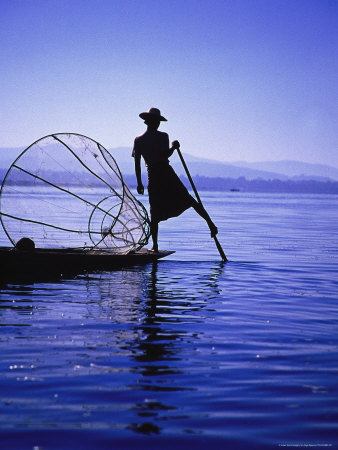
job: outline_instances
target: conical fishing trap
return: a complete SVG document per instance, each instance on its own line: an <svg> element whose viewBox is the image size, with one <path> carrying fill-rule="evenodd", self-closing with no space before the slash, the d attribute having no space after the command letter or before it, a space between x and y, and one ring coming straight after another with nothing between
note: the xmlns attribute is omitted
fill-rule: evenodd
<svg viewBox="0 0 338 450"><path fill-rule="evenodd" d="M14 246L23 236L32 239L38 248L61 248L108 249L117 253L126 253L141 248L149 241L149 219L145 208L133 195L124 181L116 162L109 152L97 142L87 137L73 133L48 135L37 141L23 151L10 167L3 181L0 192L0 220L9 239Z"/></svg>

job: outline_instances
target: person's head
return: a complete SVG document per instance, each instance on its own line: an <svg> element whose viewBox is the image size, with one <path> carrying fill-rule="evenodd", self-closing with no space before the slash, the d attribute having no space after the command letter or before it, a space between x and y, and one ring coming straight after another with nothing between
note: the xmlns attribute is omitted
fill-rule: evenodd
<svg viewBox="0 0 338 450"><path fill-rule="evenodd" d="M151 107L148 112L144 112L139 114L139 117L143 119L148 128L155 129L159 127L161 121L168 121L161 114L159 109L157 108Z"/></svg>
<svg viewBox="0 0 338 450"><path fill-rule="evenodd" d="M16 243L14 249L15 247L15 250L27 252L31 252L35 250L35 245L34 241L29 238L25 237L24 237L17 241Z"/></svg>
<svg viewBox="0 0 338 450"><path fill-rule="evenodd" d="M159 126L161 121L158 118L154 117L149 117L145 119L144 122L148 127L148 128L153 129L158 129Z"/></svg>

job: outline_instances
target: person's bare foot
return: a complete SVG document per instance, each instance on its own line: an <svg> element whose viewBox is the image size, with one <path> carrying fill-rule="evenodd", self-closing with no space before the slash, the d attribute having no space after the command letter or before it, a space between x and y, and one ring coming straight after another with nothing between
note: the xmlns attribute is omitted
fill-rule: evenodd
<svg viewBox="0 0 338 450"><path fill-rule="evenodd" d="M158 246L154 246L149 250L152 252L158 253Z"/></svg>

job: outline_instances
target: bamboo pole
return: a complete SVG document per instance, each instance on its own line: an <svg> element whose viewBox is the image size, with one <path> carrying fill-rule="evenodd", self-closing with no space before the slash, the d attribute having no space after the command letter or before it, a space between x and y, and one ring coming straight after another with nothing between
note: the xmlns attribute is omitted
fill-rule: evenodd
<svg viewBox="0 0 338 450"><path fill-rule="evenodd" d="M177 152L178 154L186 173L197 200L202 207L204 208L201 200L197 190L191 176L187 166L181 152L179 148L178 147ZM214 240L219 253L223 261L228 261L224 252L216 236L213 237Z"/></svg>

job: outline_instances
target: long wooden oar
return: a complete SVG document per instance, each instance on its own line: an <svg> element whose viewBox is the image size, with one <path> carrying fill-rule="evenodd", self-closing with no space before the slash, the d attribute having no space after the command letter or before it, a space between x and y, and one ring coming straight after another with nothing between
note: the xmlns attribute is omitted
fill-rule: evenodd
<svg viewBox="0 0 338 450"><path fill-rule="evenodd" d="M204 208L201 200L194 183L188 169L184 159L180 150L181 149L177 149L177 152L179 156L186 173L197 200L203 208ZM213 237L214 240L219 253L223 261L227 261L226 255L225 254L216 236Z"/></svg>

